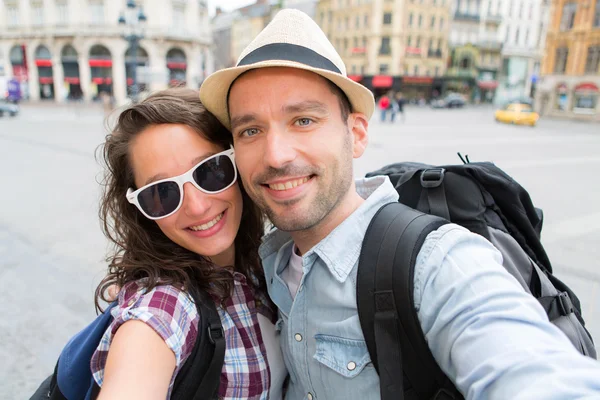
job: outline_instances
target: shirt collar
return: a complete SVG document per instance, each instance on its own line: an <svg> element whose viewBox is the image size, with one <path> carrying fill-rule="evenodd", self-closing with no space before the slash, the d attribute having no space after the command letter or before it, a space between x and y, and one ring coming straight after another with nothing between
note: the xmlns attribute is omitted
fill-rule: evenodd
<svg viewBox="0 0 600 400"><path fill-rule="evenodd" d="M376 212L385 204L398 201L398 194L386 175L355 180L357 193L366 200L347 218L326 237L305 254L302 258L307 258L316 255L322 259L336 280L344 282L354 267L359 257L365 232ZM263 237L263 243L259 250L260 255L263 260L280 249L292 240L290 234L274 228ZM285 246L292 249L294 246ZM280 269L275 265L276 270Z"/></svg>

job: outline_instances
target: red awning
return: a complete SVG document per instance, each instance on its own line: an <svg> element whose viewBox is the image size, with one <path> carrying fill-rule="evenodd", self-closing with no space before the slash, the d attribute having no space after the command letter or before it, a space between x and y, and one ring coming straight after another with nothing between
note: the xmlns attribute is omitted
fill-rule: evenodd
<svg viewBox="0 0 600 400"><path fill-rule="evenodd" d="M366 53L366 47L354 47L351 49L351 53L354 54L362 54Z"/></svg>
<svg viewBox="0 0 600 400"><path fill-rule="evenodd" d="M112 78L94 77L96 78L92 78L92 82L98 84L107 84L107 85L112 83Z"/></svg>
<svg viewBox="0 0 600 400"><path fill-rule="evenodd" d="M433 77L413 76L411 77L409 76L401 78L403 83L420 84L432 84L433 82Z"/></svg>
<svg viewBox="0 0 600 400"><path fill-rule="evenodd" d="M40 77L39 80L40 83L43 84L49 84L53 83L53 78L51 77Z"/></svg>
<svg viewBox="0 0 600 400"><path fill-rule="evenodd" d="M37 59L36 58L35 63L38 67L51 67L52 65L52 61L48 59Z"/></svg>
<svg viewBox="0 0 600 400"><path fill-rule="evenodd" d="M133 85L133 78L127 78L127 85Z"/></svg>
<svg viewBox="0 0 600 400"><path fill-rule="evenodd" d="M363 76L361 75L348 75L348 78L356 82L360 82L363 78Z"/></svg>
<svg viewBox="0 0 600 400"><path fill-rule="evenodd" d="M170 69L178 69L185 70L187 67L187 63L185 62L167 62L167 67Z"/></svg>
<svg viewBox="0 0 600 400"><path fill-rule="evenodd" d="M486 90L492 90L497 88L499 84L497 81L478 81L477 84L479 87L480 88Z"/></svg>
<svg viewBox="0 0 600 400"><path fill-rule="evenodd" d="M599 91L599 89L595 84L590 82L591 83L583 83L576 86L575 89L576 92L586 91L597 92Z"/></svg>
<svg viewBox="0 0 600 400"><path fill-rule="evenodd" d="M112 67L112 60L100 59L90 59L89 62L90 67Z"/></svg>
<svg viewBox="0 0 600 400"><path fill-rule="evenodd" d="M387 88L391 87L393 82L393 78L392 76L382 75L377 75L372 78L372 84L373 88Z"/></svg>
<svg viewBox="0 0 600 400"><path fill-rule="evenodd" d="M408 45L405 49L405 53L407 54L416 55L420 55L422 51L421 52L421 48L415 47L408 47Z"/></svg>
<svg viewBox="0 0 600 400"><path fill-rule="evenodd" d="M80 78L78 77L65 77L64 80L66 83L73 84L79 84L80 82Z"/></svg>

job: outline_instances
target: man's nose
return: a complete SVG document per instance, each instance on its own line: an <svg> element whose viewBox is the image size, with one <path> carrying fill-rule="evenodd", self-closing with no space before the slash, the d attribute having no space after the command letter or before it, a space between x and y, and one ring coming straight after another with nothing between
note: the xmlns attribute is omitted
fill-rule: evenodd
<svg viewBox="0 0 600 400"><path fill-rule="evenodd" d="M184 195L182 207L186 215L190 217L201 217L205 215L210 208L212 203L209 195L201 191L189 182L184 184Z"/></svg>
<svg viewBox="0 0 600 400"><path fill-rule="evenodd" d="M280 168L293 161L296 157L296 152L293 139L290 134L286 132L284 128L272 128L266 136L266 147L263 155L266 165L273 168Z"/></svg>

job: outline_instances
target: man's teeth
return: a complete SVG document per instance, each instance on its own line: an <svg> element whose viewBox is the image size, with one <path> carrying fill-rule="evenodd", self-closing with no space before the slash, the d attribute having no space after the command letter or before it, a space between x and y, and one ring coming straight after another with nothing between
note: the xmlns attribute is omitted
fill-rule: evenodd
<svg viewBox="0 0 600 400"><path fill-rule="evenodd" d="M296 187L299 185L306 183L309 179L309 177L304 177L304 178L288 181L284 183L269 184L270 189L279 191L288 190Z"/></svg>
<svg viewBox="0 0 600 400"><path fill-rule="evenodd" d="M197 226L192 226L188 229L190 229L194 231L204 231L209 229L213 227L215 224L219 222L223 215L223 212L216 217L216 218L209 222L208 223Z"/></svg>

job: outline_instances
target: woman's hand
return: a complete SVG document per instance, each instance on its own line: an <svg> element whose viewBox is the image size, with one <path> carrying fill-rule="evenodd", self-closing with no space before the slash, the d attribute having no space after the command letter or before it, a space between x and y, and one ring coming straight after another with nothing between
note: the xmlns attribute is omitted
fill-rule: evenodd
<svg viewBox="0 0 600 400"><path fill-rule="evenodd" d="M137 399L160 400L166 400L171 379L175 369L176 363L175 355L159 335L144 322L133 320L124 323L116 332L110 347L104 373L104 379L98 400L133 400Z"/></svg>

